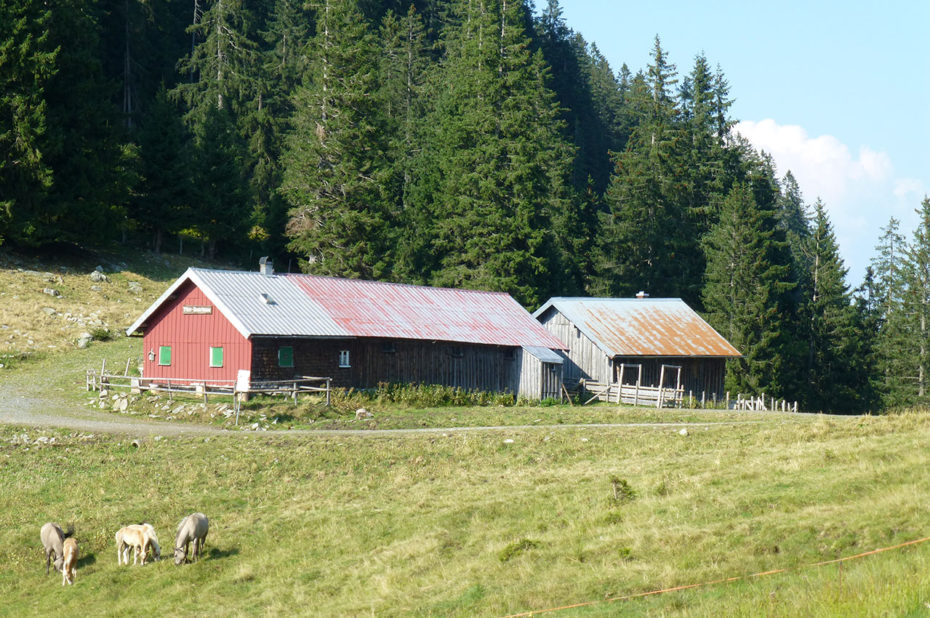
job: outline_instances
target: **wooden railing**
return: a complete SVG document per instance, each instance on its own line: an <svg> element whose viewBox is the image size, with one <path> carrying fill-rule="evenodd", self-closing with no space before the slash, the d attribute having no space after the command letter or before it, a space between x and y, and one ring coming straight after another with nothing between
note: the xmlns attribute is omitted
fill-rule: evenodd
<svg viewBox="0 0 930 618"><path fill-rule="evenodd" d="M94 369L86 370L86 390L93 391L108 389L127 389L131 392L151 391L167 394L169 400L176 394L201 396L206 404L210 395L261 394L275 396L289 396L296 402L299 394L310 393L324 393L327 407L331 402L331 377L301 376L286 380L251 381L248 390L237 390L235 380L219 380L172 378L148 378L107 372L104 364L99 372Z"/></svg>
<svg viewBox="0 0 930 618"><path fill-rule="evenodd" d="M579 385L593 395L584 404L595 400L618 403L625 403L640 406L650 406L658 408L665 407L681 407L684 396L684 391L682 387L668 387L648 386L613 383L603 383L585 380Z"/></svg>

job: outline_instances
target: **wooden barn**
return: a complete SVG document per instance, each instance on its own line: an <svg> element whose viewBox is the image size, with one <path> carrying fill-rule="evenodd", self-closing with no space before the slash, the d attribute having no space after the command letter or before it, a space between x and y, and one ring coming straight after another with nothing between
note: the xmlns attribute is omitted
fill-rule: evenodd
<svg viewBox="0 0 930 618"><path fill-rule="evenodd" d="M562 397L562 342L543 327L508 294L407 285L274 272L270 262L263 262L259 273L190 268L127 330L127 334L144 336L143 378L150 382L193 383L206 380L254 383L311 376L331 378L333 387L369 388L390 382L444 385L479 391L510 392L531 399Z"/></svg>
<svg viewBox="0 0 930 618"><path fill-rule="evenodd" d="M648 387L677 388L686 394L690 391L696 397L721 398L723 394L726 359L741 356L737 350L680 299L626 298L566 298L557 297L549 300L534 313L535 317L568 347L563 368L563 381L572 388L582 380L604 384L642 385Z"/></svg>

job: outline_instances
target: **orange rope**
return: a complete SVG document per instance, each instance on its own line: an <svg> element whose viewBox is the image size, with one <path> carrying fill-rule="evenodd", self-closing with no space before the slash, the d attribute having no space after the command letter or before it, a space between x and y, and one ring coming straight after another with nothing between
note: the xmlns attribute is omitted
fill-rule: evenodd
<svg viewBox="0 0 930 618"><path fill-rule="evenodd" d="M788 572L805 568L818 567L839 563L930 541L930 537L925 537L920 539L909 541L892 546L872 550L858 554L796 567L792 569L786 568L778 569L741 576L735 576L701 583L689 584L620 596L607 598L602 600L583 602L563 606L530 611L506 616L503 618L520 618L545 613L560 611L610 602L621 601L679 591L726 583Z"/></svg>

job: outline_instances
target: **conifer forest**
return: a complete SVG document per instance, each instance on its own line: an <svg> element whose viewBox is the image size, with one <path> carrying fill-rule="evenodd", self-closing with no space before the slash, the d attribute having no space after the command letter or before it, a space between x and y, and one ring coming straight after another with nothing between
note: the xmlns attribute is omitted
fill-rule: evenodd
<svg viewBox="0 0 930 618"><path fill-rule="evenodd" d="M531 311L551 296L631 296L642 290L654 297L680 297L699 312L744 355L728 364L727 390L797 400L802 410L856 413L923 405L930 399L930 200L917 205L921 225L906 238L893 218L876 239L876 255L858 287L851 288L824 203L804 198L794 177L733 132L729 106L737 88L708 57L670 59L657 35L646 67L613 66L565 22L557 0L534 8L529 0L60 0L0 0L0 244L22 250L68 244L202 255L253 269L260 255L272 256L276 269L407 283L506 291Z"/></svg>

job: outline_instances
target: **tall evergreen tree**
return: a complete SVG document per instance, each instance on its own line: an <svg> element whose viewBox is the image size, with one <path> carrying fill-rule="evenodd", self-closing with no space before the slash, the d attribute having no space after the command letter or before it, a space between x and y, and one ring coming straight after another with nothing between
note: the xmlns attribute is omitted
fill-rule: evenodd
<svg viewBox="0 0 930 618"><path fill-rule="evenodd" d="M774 210L759 208L751 188L744 184L736 184L720 205L720 218L704 241L707 258L706 284L703 291L703 301L710 323L741 352L742 357L728 362L725 388L735 393L767 394L788 397L792 394L783 382L779 373L790 356L790 342L786 341L786 322L792 318L784 313L784 295L792 286L789 280L789 268L778 259L784 244L776 228Z"/></svg>
<svg viewBox="0 0 930 618"><path fill-rule="evenodd" d="M868 381L860 384L855 364L859 358L858 344L868 335L856 330L856 315L845 280L846 270L839 255L837 242L822 202L818 199L815 204L812 231L808 240L808 250L811 260L811 295L806 300L805 313L808 317L807 339L808 349L806 370L808 379L806 403L810 410L851 412L860 410L869 397L861 396L857 389L867 387Z"/></svg>
<svg viewBox="0 0 930 618"><path fill-rule="evenodd" d="M389 214L384 197L385 146L381 112L377 100L378 48L353 0L324 0L317 13L317 31L309 50L311 74L297 92L290 130L283 156L284 170L282 193L291 205L289 227L290 249L302 257L301 267L310 272L360 278L389 278L392 259L388 244Z"/></svg>
<svg viewBox="0 0 930 618"><path fill-rule="evenodd" d="M924 198L917 212L919 221L909 245L905 251L903 265L903 276L905 287L902 298L902 306L904 326L908 334L897 354L904 362L902 379L904 388L904 402L913 405L927 405L930 401L930 312L930 199Z"/></svg>
<svg viewBox="0 0 930 618"><path fill-rule="evenodd" d="M138 136L141 163L140 168L141 178L133 208L130 213L143 229L151 234L151 247L156 252L160 252L166 234L179 231L191 217L191 160L188 147L188 137L176 105L169 98L164 86L156 96L154 103L143 120Z"/></svg>
<svg viewBox="0 0 930 618"><path fill-rule="evenodd" d="M910 329L903 305L906 288L904 265L907 248L905 239L899 230L900 222L893 217L883 229L876 248L876 254L870 262L870 270L874 300L871 307L878 335L875 347L876 362L883 405L887 407L899 406L907 403L909 398L909 385L906 379L909 372Z"/></svg>
<svg viewBox="0 0 930 618"><path fill-rule="evenodd" d="M47 126L46 85L56 70L56 51L50 43L47 27L51 12L45 3L34 1L0 3L0 245L7 238L27 241L35 232L35 220L45 194L52 182L52 172L43 156L43 139Z"/></svg>
<svg viewBox="0 0 930 618"><path fill-rule="evenodd" d="M527 9L521 0L479 0L461 6L460 27L448 35L445 61L431 82L432 106L426 117L427 136L424 149L418 158L415 196L416 218L427 232L426 242L415 245L409 252L416 267L429 272L428 282L438 285L508 291L526 306L535 305L557 288L570 289L580 282L559 280L561 269L556 265L571 244L569 223L574 213L567 186L572 150L563 138L554 94L546 87L548 73L540 53L532 53L526 30Z"/></svg>

